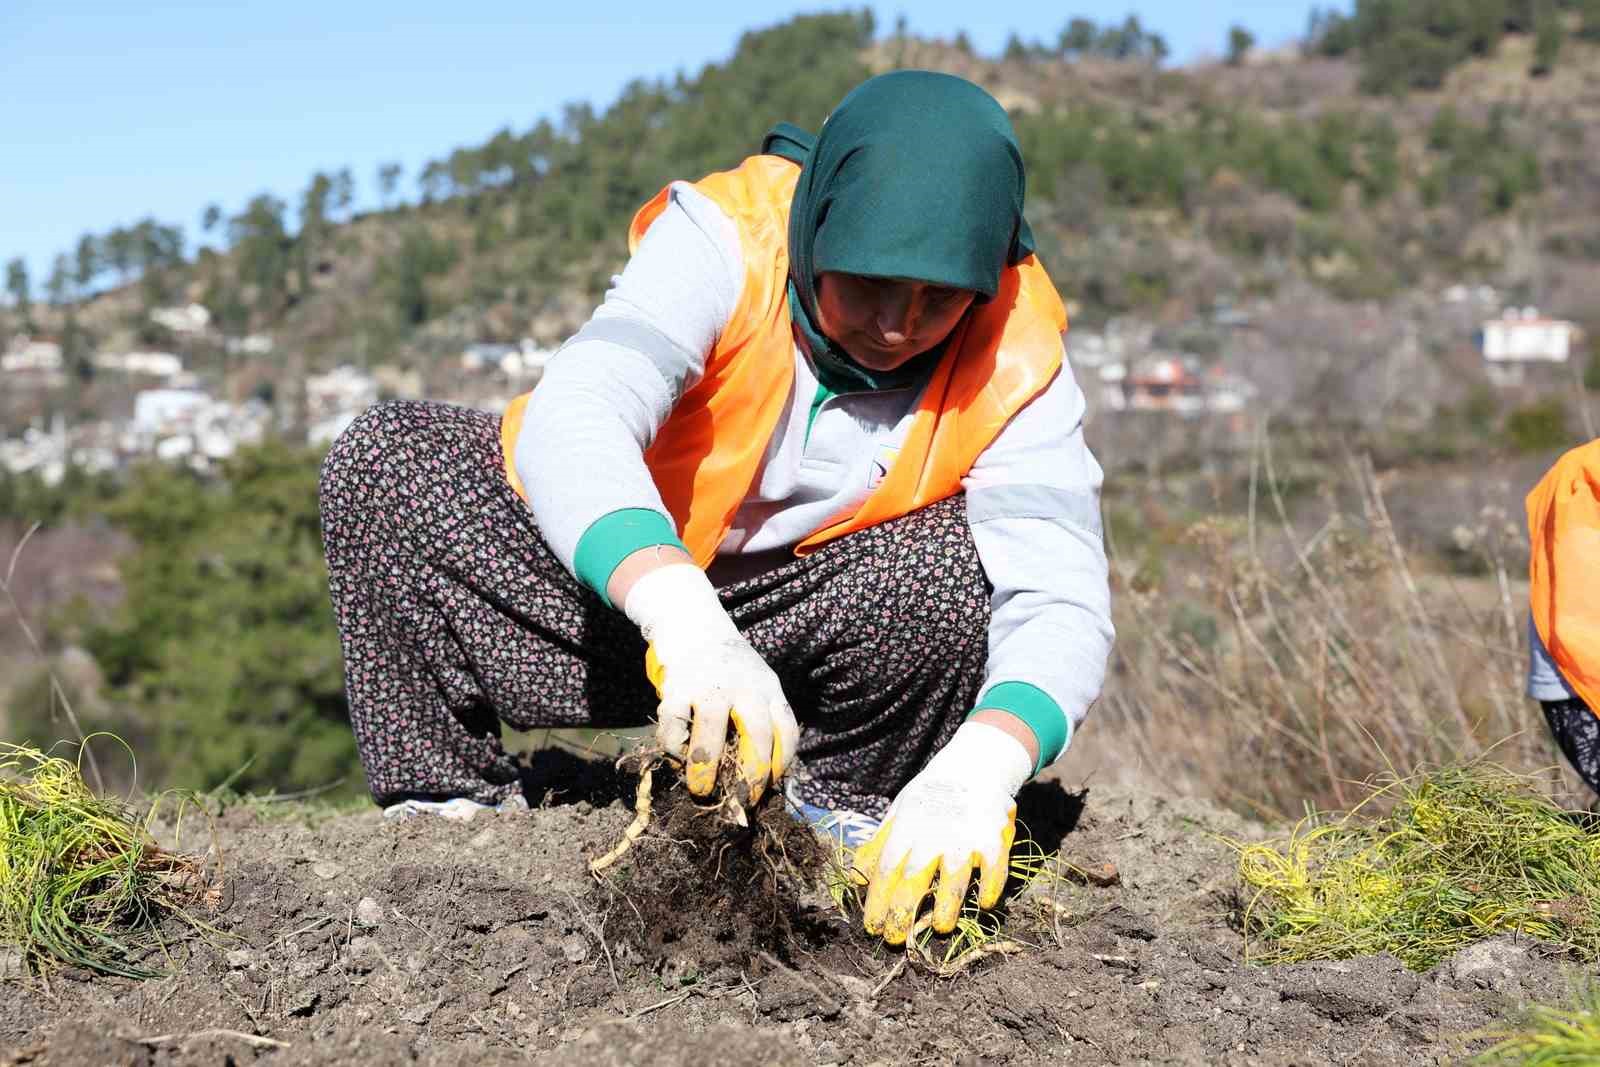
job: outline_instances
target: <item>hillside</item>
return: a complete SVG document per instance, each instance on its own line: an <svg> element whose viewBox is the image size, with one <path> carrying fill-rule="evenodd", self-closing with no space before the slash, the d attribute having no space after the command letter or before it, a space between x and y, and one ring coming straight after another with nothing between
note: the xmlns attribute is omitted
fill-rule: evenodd
<svg viewBox="0 0 1600 1067"><path fill-rule="evenodd" d="M1238 61L1164 70L1142 59L1116 60L1019 45L1000 58L975 56L959 43L875 36L868 16L807 17L746 35L733 56L690 77L637 81L602 113L582 106L435 161L416 176L416 201L359 217L347 217L349 175L313 175L298 206L262 197L222 223L230 250L175 264L153 254L143 282L110 289L79 308L72 324L78 348L120 340L173 341L141 316L143 304L201 300L225 333L268 332L294 368L388 361L429 370L468 341L559 341L582 320L625 255L622 239L629 213L666 181L724 167L751 151L770 124L787 119L814 126L844 91L870 73L907 65L949 71L984 84L1013 111L1030 169L1029 212L1045 261L1085 327L1128 313L1176 327L1217 306L1278 298L1381 302L1462 282L1492 284L1510 301L1585 316L1600 274L1600 48L1573 33L1549 73L1531 76L1535 42L1529 34L1507 34L1493 52L1450 68L1438 89L1378 97L1365 92L1358 55L1247 54ZM62 309L36 306L34 317L45 332L64 332ZM199 351L194 358L217 373L246 371ZM797 71L787 60L794 53L826 57Z"/></svg>

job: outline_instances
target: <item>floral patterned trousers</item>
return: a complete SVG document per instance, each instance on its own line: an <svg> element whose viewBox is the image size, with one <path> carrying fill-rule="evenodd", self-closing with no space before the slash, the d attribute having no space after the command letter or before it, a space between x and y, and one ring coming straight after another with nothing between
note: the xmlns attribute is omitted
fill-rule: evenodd
<svg viewBox="0 0 1600 1067"><path fill-rule="evenodd" d="M1559 748L1592 791L1600 793L1600 720L1582 699L1574 698L1566 700L1541 702L1545 717Z"/></svg>
<svg viewBox="0 0 1600 1067"><path fill-rule="evenodd" d="M375 801L459 796L495 804L523 790L523 771L501 743L501 724L522 730L551 727L631 728L652 722L656 699L643 671L643 640L629 620L577 581L554 556L504 474L497 415L431 402L390 402L368 410L335 442L322 467L320 499L331 596L342 646L352 727ZM842 538L760 574L718 587L720 599L743 634L778 674L802 728L796 789L805 801L880 817L895 794L948 739L975 702L987 657L989 590L959 496Z"/></svg>

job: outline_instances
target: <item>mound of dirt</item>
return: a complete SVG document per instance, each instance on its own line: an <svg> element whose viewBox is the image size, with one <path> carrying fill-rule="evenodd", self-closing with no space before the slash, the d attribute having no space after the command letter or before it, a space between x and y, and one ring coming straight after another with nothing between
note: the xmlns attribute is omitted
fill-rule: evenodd
<svg viewBox="0 0 1600 1067"><path fill-rule="evenodd" d="M231 891L209 938L174 930L172 977L137 982L63 971L48 981L7 979L0 995L0 1064L319 1067L335 1064L655 1064L764 1063L1382 1064L1439 1064L1473 1047L1471 1036L1526 999L1556 1000L1568 990L1563 963L1532 942L1503 938L1477 944L1422 975L1387 957L1267 968L1250 965L1235 924L1239 902L1232 852L1218 837L1253 838L1264 832L1200 803L1108 789L1073 796L1057 786L1033 786L1022 799L1022 821L1094 878L1036 885L1011 903L1007 926L1028 950L986 960L953 979L939 979L835 919L819 889L788 896L804 877L776 862L725 868L710 887L694 828L672 814L599 882L587 866L616 842L634 814L616 791L459 824L432 818L392 824L374 812L329 818L279 805L232 809L216 828ZM773 917L774 896L791 909ZM802 846L782 837L791 859Z"/></svg>

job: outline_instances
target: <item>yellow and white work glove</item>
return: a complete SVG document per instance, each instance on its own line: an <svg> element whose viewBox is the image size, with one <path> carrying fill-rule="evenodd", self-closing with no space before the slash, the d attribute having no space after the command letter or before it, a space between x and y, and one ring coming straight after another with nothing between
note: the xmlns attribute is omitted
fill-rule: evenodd
<svg viewBox="0 0 1600 1067"><path fill-rule="evenodd" d="M1007 879L1010 848L1015 835L1016 793L1032 774L1035 767L1023 745L1003 731L982 722L965 722L922 771L907 784L892 803L877 834L854 854L852 866L868 883L864 915L865 930L894 945L903 944L911 934L921 904L938 878L931 923L936 931L947 934L955 928L975 865L979 871L978 907L991 908L998 902Z"/></svg>
<svg viewBox="0 0 1600 1067"><path fill-rule="evenodd" d="M640 628L647 642L646 669L659 697L657 739L666 752L687 755L686 783L691 793L704 797L714 791L730 718L737 732L740 775L749 792L743 803L755 804L769 784L781 779L798 746L799 728L777 676L743 637L719 601L714 587L698 566L684 563L663 566L640 577L625 596L624 613Z"/></svg>

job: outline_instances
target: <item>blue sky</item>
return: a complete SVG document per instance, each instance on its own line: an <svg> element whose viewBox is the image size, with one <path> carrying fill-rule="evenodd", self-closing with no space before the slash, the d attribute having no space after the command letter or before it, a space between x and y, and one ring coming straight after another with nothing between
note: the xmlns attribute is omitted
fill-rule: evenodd
<svg viewBox="0 0 1600 1067"><path fill-rule="evenodd" d="M314 170L353 169L360 203L371 203L377 166L392 159L406 167L405 189L421 164L463 144L476 144L507 124L519 131L577 99L605 107L629 79L691 71L730 55L741 32L830 6L759 0L733 4L615 0L590 4L541 0L439 3L357 0L238 0L232 3L164 0L0 0L0 261L23 255L39 287L54 253L70 250L78 236L152 216L184 227L191 249L200 237L199 215L213 201L232 213L256 192L269 191L292 203ZM903 11L914 34L949 37L964 29L981 53L998 53L1009 33L1052 42L1069 17L1083 13L1104 24L1134 13L1168 39L1176 63L1221 51L1229 23L1245 24L1267 45L1302 34L1312 3L1295 0L1238 0L1220 9L1186 0L1152 0L1119 5L918 2L871 5L884 32Z"/></svg>

